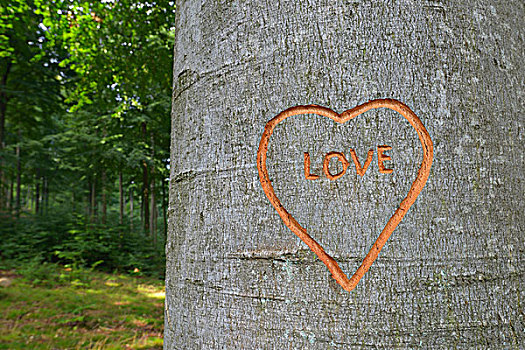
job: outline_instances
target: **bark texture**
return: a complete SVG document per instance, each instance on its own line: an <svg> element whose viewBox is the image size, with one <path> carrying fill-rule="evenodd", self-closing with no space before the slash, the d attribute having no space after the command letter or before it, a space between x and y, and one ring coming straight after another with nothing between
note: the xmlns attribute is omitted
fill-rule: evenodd
<svg viewBox="0 0 525 350"><path fill-rule="evenodd" d="M165 349L263 349L438 348L519 349L525 344L524 180L524 1L451 1L210 1L179 1L175 50L169 218L167 248ZM418 115L434 140L434 158L429 180L414 205L394 232L369 271L350 294L335 282L326 267L284 224L261 189L256 163L257 148L266 123L280 112L296 105L318 104L340 112L376 98L394 98L406 104ZM341 126L326 118L313 115L292 116L277 126L269 144L267 166L274 189L283 205L338 263L347 276L353 274L412 184L422 159L421 145L414 129L396 112L384 109L370 111ZM332 182L323 175L322 157L331 151L342 152L351 163L345 175ZM390 175L378 172L377 148L380 144L393 147L385 153L393 158L384 165L394 170ZM357 174L349 150L353 149L363 165L370 149L374 149L373 160L363 177ZM304 173L304 152L310 152L312 174L320 175L318 180L306 180ZM333 175L342 169L335 159L329 164Z"/></svg>

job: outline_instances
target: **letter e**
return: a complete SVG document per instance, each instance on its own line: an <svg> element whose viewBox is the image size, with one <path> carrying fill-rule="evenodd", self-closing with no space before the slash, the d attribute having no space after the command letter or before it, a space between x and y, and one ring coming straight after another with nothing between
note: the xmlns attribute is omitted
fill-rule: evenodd
<svg viewBox="0 0 525 350"><path fill-rule="evenodd" d="M389 169L385 168L385 166L383 162L386 161L391 160L391 157L383 154L384 152L392 149L392 147L386 145L382 145L377 147L378 151L378 162L379 172L385 174L389 174L393 172L393 169Z"/></svg>

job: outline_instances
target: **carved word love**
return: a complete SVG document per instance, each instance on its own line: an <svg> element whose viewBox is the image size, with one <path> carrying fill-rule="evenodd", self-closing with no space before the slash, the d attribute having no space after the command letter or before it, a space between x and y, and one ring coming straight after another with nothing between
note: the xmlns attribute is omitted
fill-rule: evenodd
<svg viewBox="0 0 525 350"><path fill-rule="evenodd" d="M345 174L350 163L342 152L331 152L326 154L323 160L323 172L327 178L333 181L341 177ZM368 150L367 159L362 167L354 149L350 149L351 156L356 168L357 174L361 176L364 176L372 160L374 151L373 149ZM384 145L380 146L377 145L379 173L389 174L393 172L393 169L385 168L384 161L391 160L391 157L384 154L384 152L393 149L389 146ZM311 161L309 153L305 151L304 156L304 170L305 178L309 180L314 180L319 179L319 175L313 174L311 172ZM342 165L342 171L334 175L329 171L329 163L332 158L337 158Z"/></svg>
<svg viewBox="0 0 525 350"><path fill-rule="evenodd" d="M415 201L422 190L429 176L433 158L433 144L428 132L419 118L410 108L401 102L393 99L378 99L362 104L339 114L328 108L316 105L297 106L285 110L266 123L257 154L257 166L262 187L270 202L288 228L302 240L320 259L327 267L336 281L347 291L353 290L375 260L388 239ZM269 176L266 162L269 142L275 128L279 123L290 117L298 115L313 114L326 117L337 123L343 124L368 111L376 108L385 108L393 110L406 119L415 130L421 143L423 159L414 181L407 194L388 221L356 272L349 279L334 259L327 253L320 244L308 234L306 229L286 210L276 195ZM343 163L343 158L334 153L328 157L337 157ZM366 165L366 161L365 166L359 168L364 175ZM371 161L369 155L367 162Z"/></svg>

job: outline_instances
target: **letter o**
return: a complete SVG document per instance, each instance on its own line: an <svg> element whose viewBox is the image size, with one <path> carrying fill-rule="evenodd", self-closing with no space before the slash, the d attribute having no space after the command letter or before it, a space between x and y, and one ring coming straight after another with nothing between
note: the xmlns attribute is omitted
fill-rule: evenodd
<svg viewBox="0 0 525 350"><path fill-rule="evenodd" d="M323 171L327 178L333 181L339 178L344 175L348 167L349 163L347 159L345 157L343 153L337 152L331 152L327 154L326 154L323 161ZM330 174L329 167L330 159L336 157L342 163L343 169L342 171L334 175Z"/></svg>

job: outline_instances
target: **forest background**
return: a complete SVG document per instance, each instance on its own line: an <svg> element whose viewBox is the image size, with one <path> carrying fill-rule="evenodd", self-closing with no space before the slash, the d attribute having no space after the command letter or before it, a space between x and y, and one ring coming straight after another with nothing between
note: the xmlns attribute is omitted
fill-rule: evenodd
<svg viewBox="0 0 525 350"><path fill-rule="evenodd" d="M69 0L0 0L0 315L0 349L95 348L158 348L162 346L165 257L164 244L166 239L171 100L175 6L174 1L110 0L95 1Z"/></svg>
<svg viewBox="0 0 525 350"><path fill-rule="evenodd" d="M173 28L175 6L172 1L80 1L10 0L0 8L0 255L3 260L54 262L121 271L137 271L162 277L164 270L164 243L166 235L169 153Z"/></svg>

